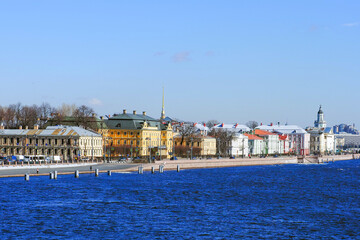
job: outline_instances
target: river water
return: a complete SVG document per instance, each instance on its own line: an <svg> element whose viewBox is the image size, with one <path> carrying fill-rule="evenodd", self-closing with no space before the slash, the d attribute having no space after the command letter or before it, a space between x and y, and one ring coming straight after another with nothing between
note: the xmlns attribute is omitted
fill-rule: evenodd
<svg viewBox="0 0 360 240"><path fill-rule="evenodd" d="M300 165L253 166L245 167L190 170L184 170L179 173L175 171L166 171L162 174L112 173L111 177L104 173L97 177L92 174L80 175L80 179L75 179L73 175L59 175L57 180L51 180L47 177L31 177L29 182L25 182L23 178L14 178L0 179L0 239L360 239L360 159L326 164Z"/></svg>

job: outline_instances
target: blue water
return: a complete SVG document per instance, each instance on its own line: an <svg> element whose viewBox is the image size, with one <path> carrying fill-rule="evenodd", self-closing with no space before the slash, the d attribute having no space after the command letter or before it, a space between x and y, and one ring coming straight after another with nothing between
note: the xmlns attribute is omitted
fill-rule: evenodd
<svg viewBox="0 0 360 240"><path fill-rule="evenodd" d="M97 178L91 174L82 175L76 180L73 175L59 175L58 180L51 180L47 177L31 177L29 183L20 178L0 179L0 239L193 239L360 239L360 159L319 165L296 165L262 166L192 170L185 170L178 173L174 171L166 171L162 174L113 174L109 176L102 174Z"/></svg>

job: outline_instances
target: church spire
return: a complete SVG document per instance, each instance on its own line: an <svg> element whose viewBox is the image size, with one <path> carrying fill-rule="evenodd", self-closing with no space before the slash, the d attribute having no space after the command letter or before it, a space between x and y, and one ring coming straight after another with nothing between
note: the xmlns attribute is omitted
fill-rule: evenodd
<svg viewBox="0 0 360 240"><path fill-rule="evenodd" d="M160 120L161 118L162 120L165 119L165 115L164 102L164 87L163 87L162 102L162 108Z"/></svg>

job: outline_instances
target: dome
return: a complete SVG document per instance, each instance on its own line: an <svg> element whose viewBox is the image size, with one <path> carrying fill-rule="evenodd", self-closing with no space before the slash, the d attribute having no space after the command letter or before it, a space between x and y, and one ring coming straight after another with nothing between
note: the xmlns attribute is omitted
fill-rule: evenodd
<svg viewBox="0 0 360 240"><path fill-rule="evenodd" d="M318 113L319 114L323 114L322 108L320 104L320 107Z"/></svg>

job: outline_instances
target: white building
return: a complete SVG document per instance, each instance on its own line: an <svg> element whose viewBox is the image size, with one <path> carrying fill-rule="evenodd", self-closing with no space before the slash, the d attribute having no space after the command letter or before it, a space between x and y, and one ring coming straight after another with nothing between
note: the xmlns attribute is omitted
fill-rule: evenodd
<svg viewBox="0 0 360 240"><path fill-rule="evenodd" d="M249 152L248 137L244 135L239 133L235 133L232 139L230 144L227 146L229 146L227 151L229 156L240 157L244 157L248 156Z"/></svg>
<svg viewBox="0 0 360 240"><path fill-rule="evenodd" d="M277 124L279 125L272 125L268 126L262 125L257 127L257 129L259 129L269 131L283 136L287 136L289 143L289 150L290 152L294 152L299 155L309 155L310 153L310 134L304 129L298 126L294 125L283 125Z"/></svg>
<svg viewBox="0 0 360 240"><path fill-rule="evenodd" d="M317 119L314 123L314 127L312 128L307 128L306 131L311 134L310 135L310 152L314 154L321 154L319 155L328 154L332 154L336 152L336 143L335 136L333 133L333 129L330 127L326 127L326 123L324 120L324 115L321 106L320 107L317 115Z"/></svg>
<svg viewBox="0 0 360 240"><path fill-rule="evenodd" d="M255 135L256 135L264 139L264 145L263 154L267 155L270 154L280 154L281 152L281 141L278 134L272 133L271 132L259 129L255 129L254 131Z"/></svg>
<svg viewBox="0 0 360 240"><path fill-rule="evenodd" d="M249 154L249 150L248 137L242 134L250 131L250 128L244 125L237 124L227 124L221 123L223 124L218 124L213 126L210 130L221 131L225 131L233 133L232 139L228 142L226 144L227 153L229 156L240 157L240 156L244 157L248 155Z"/></svg>
<svg viewBox="0 0 360 240"><path fill-rule="evenodd" d="M248 137L249 153L250 154L256 156L264 154L264 139L255 135L245 133L244 135Z"/></svg>

